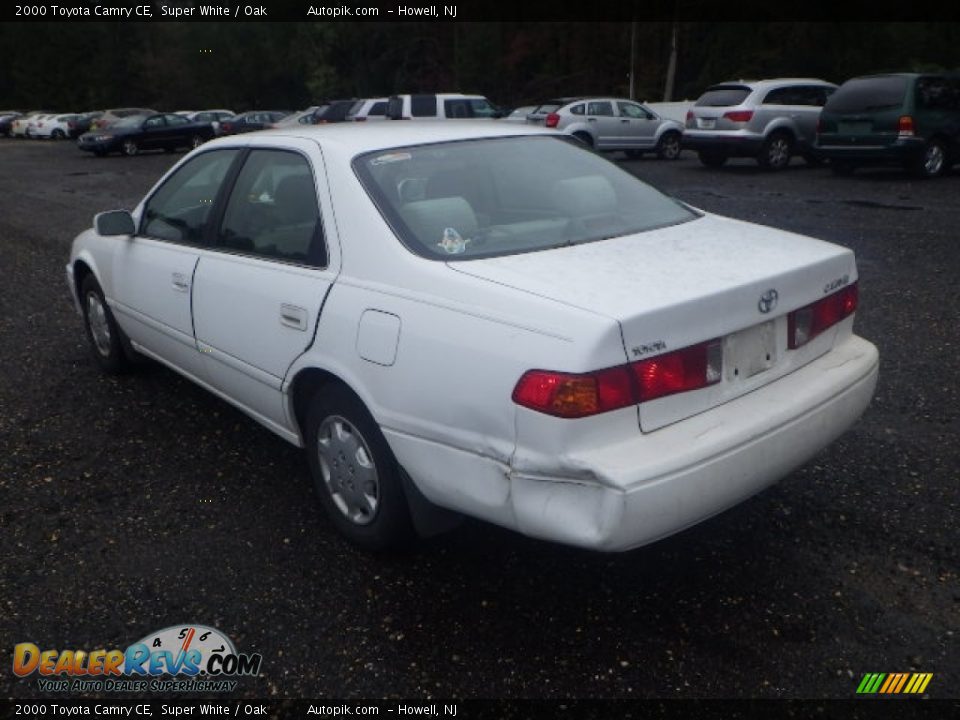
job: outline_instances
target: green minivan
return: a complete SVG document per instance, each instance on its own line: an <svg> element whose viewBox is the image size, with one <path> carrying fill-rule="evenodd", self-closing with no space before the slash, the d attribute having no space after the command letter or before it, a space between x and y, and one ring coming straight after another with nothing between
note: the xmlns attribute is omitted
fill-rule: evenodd
<svg viewBox="0 0 960 720"><path fill-rule="evenodd" d="M897 73L858 77L848 80L828 98L819 119L815 149L818 156L829 161L835 174L850 174L858 165L899 164L921 177L933 177L944 173L954 164L960 162L960 75L928 73Z"/></svg>

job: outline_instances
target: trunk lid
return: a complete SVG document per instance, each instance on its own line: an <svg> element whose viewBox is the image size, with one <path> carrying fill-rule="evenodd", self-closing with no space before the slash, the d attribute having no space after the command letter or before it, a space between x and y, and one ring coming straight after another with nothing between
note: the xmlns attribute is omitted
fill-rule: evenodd
<svg viewBox="0 0 960 720"><path fill-rule="evenodd" d="M836 245L770 228L710 215L660 230L551 250L448 264L450 269L586 310L616 320L621 328L625 361L647 358L717 338L724 339L724 377L720 384L642 404L640 413L642 429L652 430L714 406L763 385L828 351L836 333L830 330L798 350L786 351L787 313L821 299L830 289L857 280L853 252ZM774 306L762 313L760 299L772 289L777 293ZM560 359L557 370L584 371L600 368L564 368Z"/></svg>

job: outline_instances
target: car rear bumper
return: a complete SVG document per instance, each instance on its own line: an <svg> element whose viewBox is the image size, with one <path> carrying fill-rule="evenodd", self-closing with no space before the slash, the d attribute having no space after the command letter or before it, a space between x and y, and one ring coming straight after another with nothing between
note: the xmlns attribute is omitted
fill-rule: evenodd
<svg viewBox="0 0 960 720"><path fill-rule="evenodd" d="M875 346L853 335L848 340L803 368L762 388L699 415L637 438L564 459L564 465L577 471L551 473L549 468L512 471L509 499L516 529L534 537L604 551L621 551L638 547L685 529L744 500L782 478L837 438L857 420L872 398L878 375L878 355Z"/></svg>
<svg viewBox="0 0 960 720"><path fill-rule="evenodd" d="M764 141L763 137L752 133L748 134L738 131L732 131L728 133L716 132L707 132L692 130L685 130L682 135L681 148L690 150L721 153L730 156L742 156L751 157L758 154Z"/></svg>
<svg viewBox="0 0 960 720"><path fill-rule="evenodd" d="M817 143L815 150L820 159L863 164L900 164L912 162L920 158L924 151L926 143L922 138L903 138L889 144L867 145L831 144L829 140Z"/></svg>

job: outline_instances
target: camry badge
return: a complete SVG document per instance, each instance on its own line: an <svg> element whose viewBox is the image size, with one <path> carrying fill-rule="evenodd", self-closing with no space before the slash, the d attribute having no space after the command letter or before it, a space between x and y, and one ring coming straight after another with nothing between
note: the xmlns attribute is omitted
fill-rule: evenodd
<svg viewBox="0 0 960 720"><path fill-rule="evenodd" d="M772 288L762 294L758 303L758 308L760 312L765 314L771 312L776 307L778 300L778 292Z"/></svg>

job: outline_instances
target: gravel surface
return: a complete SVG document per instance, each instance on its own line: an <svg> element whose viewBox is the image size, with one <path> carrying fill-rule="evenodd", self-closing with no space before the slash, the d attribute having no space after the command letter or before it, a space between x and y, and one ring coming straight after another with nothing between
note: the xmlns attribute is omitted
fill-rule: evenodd
<svg viewBox="0 0 960 720"><path fill-rule="evenodd" d="M956 697L960 686L960 610L958 494L960 392L957 275L960 265L960 173L924 183L893 170L863 171L848 179L799 164L772 175L743 160L716 171L703 168L688 152L678 161L622 161L623 167L700 208L837 242L856 250L861 276L857 332L879 346L882 370L876 398L862 420L837 443L769 491L691 530L637 551L611 556L552 546L474 521L401 555L371 556L344 543L317 509L302 454L223 402L158 365L116 379L99 374L88 352L79 318L68 302L63 269L72 239L99 210L133 206L178 155L96 159L65 143L0 140L0 541L0 650L9 669L14 643L30 641L44 648L122 648L154 630L189 621L215 626L233 638L240 651L263 653L262 675L240 683L237 694L252 697L852 697L863 672L933 671L930 697ZM0 672L0 697L38 696L35 679L21 680Z"/></svg>

